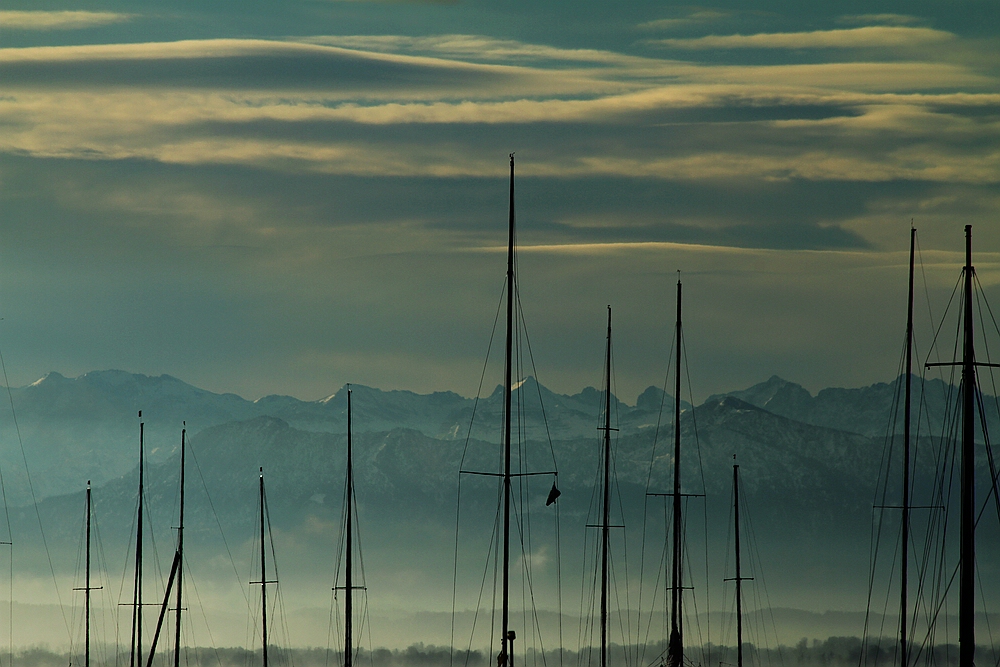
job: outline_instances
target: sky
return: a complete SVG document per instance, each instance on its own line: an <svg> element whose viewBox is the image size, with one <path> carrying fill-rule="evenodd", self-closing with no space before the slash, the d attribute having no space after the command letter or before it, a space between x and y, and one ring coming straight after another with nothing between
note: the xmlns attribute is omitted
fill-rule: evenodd
<svg viewBox="0 0 1000 667"><path fill-rule="evenodd" d="M614 306L616 392L629 404L648 385L662 385L668 362L678 269L684 282L685 338L694 399L745 387L777 374L813 390L890 380L897 372L905 318L906 260L911 219L919 231L918 345L927 344L963 262L963 227L973 224L975 265L987 295L1000 304L1000 3L985 1L629 3L546 1L377 2L322 0L252 2L6 1L0 11L0 346L11 385L24 385L53 370L71 376L104 368L172 375L213 391L319 399L349 381L391 390L476 392L505 274L508 153L516 152L520 296L540 382L565 394L601 383L606 305Z"/></svg>

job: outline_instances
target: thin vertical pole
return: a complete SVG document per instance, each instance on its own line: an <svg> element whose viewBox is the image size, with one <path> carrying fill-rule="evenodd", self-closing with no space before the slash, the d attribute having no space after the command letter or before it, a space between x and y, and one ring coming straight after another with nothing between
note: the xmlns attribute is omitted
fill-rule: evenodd
<svg viewBox="0 0 1000 667"><path fill-rule="evenodd" d="M902 526L901 530L902 550L900 602L900 646L902 667L908 667L908 640L907 636L908 624L908 575L910 488L911 424L911 391L914 285L915 229L911 227L909 264L906 342L906 363L904 413L903 474L902 487Z"/></svg>
<svg viewBox="0 0 1000 667"><path fill-rule="evenodd" d="M179 667L180 659L181 626L182 606L182 589L184 510L185 504L185 468L186 446L186 423L182 429L179 506L179 518L177 552L177 558L178 562L176 580L176 618L174 652L174 667Z"/></svg>
<svg viewBox="0 0 1000 667"><path fill-rule="evenodd" d="M91 501L91 483L88 479L86 491L86 563L85 586L85 667L89 667L90 663L90 632L91 610L91 516L92 512Z"/></svg>
<svg viewBox="0 0 1000 667"><path fill-rule="evenodd" d="M743 646L742 591L741 558L739 509L739 466L734 464L733 469L734 509L735 545L736 587L737 637L737 667L743 667Z"/></svg>
<svg viewBox="0 0 1000 667"><path fill-rule="evenodd" d="M139 411L138 416L140 420L140 436L137 525L133 601L132 628L132 645L130 659L130 667L135 667L142 663L141 635L142 621L143 537L144 487L144 424L141 420L143 412Z"/></svg>
<svg viewBox="0 0 1000 667"><path fill-rule="evenodd" d="M681 594L682 578L681 547L681 487L680 474L681 430L680 426L681 376L682 312L682 286L679 278L677 284L676 320L675 397L674 426L674 480L673 503L673 533L671 595L671 628L668 649L668 654L672 667L683 664L682 615L682 598Z"/></svg>
<svg viewBox="0 0 1000 667"><path fill-rule="evenodd" d="M515 222L514 191L514 154L510 153L509 209L509 233L507 275L507 309L505 363L505 385L504 465L503 486L504 511L503 516L503 563L502 586L502 623L501 654L505 661L512 661L509 651L510 646L509 627L509 549L511 486L511 426L512 362L514 303L516 289L514 265Z"/></svg>
<svg viewBox="0 0 1000 667"><path fill-rule="evenodd" d="M975 544L975 467L975 402L977 387L973 330L973 277L971 232L972 226L966 224L966 263L964 271L965 285L964 314L964 339L962 380L963 388L963 425L961 475L961 523L959 629L960 667L973 667L975 655L974 600Z"/></svg>
<svg viewBox="0 0 1000 667"><path fill-rule="evenodd" d="M268 655L267 650L268 646L267 635L267 603L266 588L267 580L266 575L265 522L265 504L264 481L262 467L260 467L259 489L260 503L260 539L261 581L262 619L262 659L263 667L268 667Z"/></svg>
<svg viewBox="0 0 1000 667"><path fill-rule="evenodd" d="M608 319L606 361L605 420L604 429L604 479L603 502L602 541L601 586L601 667L607 667L608 578L609 572L608 561L609 551L610 485L610 436L611 428L610 424L611 394L611 331L612 321L611 306L608 305Z"/></svg>
<svg viewBox="0 0 1000 667"><path fill-rule="evenodd" d="M353 546L352 542L353 534L353 465L351 391L348 387L347 438L347 477L346 500L346 548L345 587L345 667L351 667L353 658L353 593L352 566Z"/></svg>

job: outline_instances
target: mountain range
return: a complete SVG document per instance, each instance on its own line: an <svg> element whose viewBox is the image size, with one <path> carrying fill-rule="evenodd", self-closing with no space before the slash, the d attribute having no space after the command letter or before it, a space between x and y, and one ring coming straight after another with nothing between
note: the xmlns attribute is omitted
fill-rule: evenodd
<svg viewBox="0 0 1000 667"><path fill-rule="evenodd" d="M85 481L92 480L105 554L115 554L107 570L122 572L133 528L140 408L150 462L146 485L149 518L164 560L176 516L179 432L184 421L189 433L189 502L186 539L193 567L211 582L228 579L255 537L257 470L265 470L271 522L285 577L312 605L333 577L343 493L347 387L317 402L272 395L254 401L199 389L170 376L151 377L118 371L97 371L70 379L53 372L29 386L10 389L17 425L3 424L0 460L20 569L38 578L45 575L48 557L57 573L71 573L79 538ZM864 607L871 536L880 475L884 474L897 403L899 380L856 389L826 389L813 395L799 385L774 377L750 388L711 397L696 407L682 401L682 471L693 537L720 575L702 586L717 586L726 567L732 463L739 462L759 564L780 578L769 582L772 604L821 611ZM423 395L354 385L352 391L358 497L369 577L386 583L381 603L399 609L445 609L450 603L452 577L474 579L481 564L461 563L453 572L456 527L464 532L458 559L489 543L496 507L496 479L458 473L498 471L498 446L503 405L501 387L478 400L444 392ZM520 508L559 525L558 530L543 529L530 550L542 562L560 549L568 571L581 571L592 554L586 524L592 523L599 451L597 427L603 394L590 386L573 396L553 393L528 376L516 388L514 402L527 425L515 464L520 472L552 473L522 478ZM672 473L672 397L651 386L631 405L613 398L618 429L614 457L617 513L636 557L658 563L665 536L663 499L646 493L667 491ZM929 382L918 396L925 425L915 463L915 494L929 492L940 455L940 426L951 385ZM536 585L543 592L558 584L550 562ZM543 504L553 482L562 490L557 513ZM996 528L985 528L979 540L983 547L1000 544ZM998 581L995 562L980 562L983 581ZM987 421L996 424L996 411L987 411ZM985 462L980 477L989 484Z"/></svg>

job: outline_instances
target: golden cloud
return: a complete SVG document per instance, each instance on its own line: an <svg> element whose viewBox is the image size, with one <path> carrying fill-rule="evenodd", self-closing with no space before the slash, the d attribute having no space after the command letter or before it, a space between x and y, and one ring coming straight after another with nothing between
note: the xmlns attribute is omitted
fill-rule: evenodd
<svg viewBox="0 0 1000 667"><path fill-rule="evenodd" d="M696 38L658 40L654 43L672 48L693 49L819 49L840 48L845 49L868 48L906 47L947 42L956 38L952 33L927 28L894 26L867 26L858 28L786 33L762 33L751 35L712 35Z"/></svg>
<svg viewBox="0 0 1000 667"><path fill-rule="evenodd" d="M0 10L0 27L7 29L37 30L74 29L87 28L123 22L130 20L134 17L130 14L110 12L76 11L32 11Z"/></svg>

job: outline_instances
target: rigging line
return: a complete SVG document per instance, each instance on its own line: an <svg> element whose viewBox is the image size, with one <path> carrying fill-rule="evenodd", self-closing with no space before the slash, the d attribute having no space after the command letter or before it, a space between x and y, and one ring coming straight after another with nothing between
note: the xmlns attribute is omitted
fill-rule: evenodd
<svg viewBox="0 0 1000 667"><path fill-rule="evenodd" d="M676 342L676 330L671 336L671 344L668 354L668 361L661 392L661 398L652 440L651 452L645 489L646 501L643 505L643 516L642 547L640 557L640 581L644 580L648 509L648 498L655 459L656 445L658 441L658 435L661 425L664 405L670 376L671 364L674 357L673 349ZM639 657L639 663L645 660L645 644L648 640L652 625L653 609L658 588L660 573L659 569L664 565L665 552L661 552L661 561L658 565L656 581L657 586L654 590L654 600L651 604L649 621L647 625L646 641ZM640 586L638 597L639 614L642 614L642 586Z"/></svg>
<svg viewBox="0 0 1000 667"><path fill-rule="evenodd" d="M660 589L661 576L665 575L666 571L667 553L667 543L664 539L660 553L660 559L657 565L653 589L653 599L650 604L650 614L646 626L643 647L640 658L640 663L645 662L645 646L649 643L651 635L656 603ZM662 498L664 532L665 535L669 529L669 521L668 517L666 497ZM663 624L661 630L665 636L666 630L666 612L660 617ZM664 586L668 585L667 584L664 577ZM664 598L664 603L666 606L666 598Z"/></svg>
<svg viewBox="0 0 1000 667"><path fill-rule="evenodd" d="M496 334L499 317L504 301L504 295L507 289L505 277L501 292L489 341L481 375L475 398L471 417L461 460L460 465L461 470L465 461L472 434L472 432L486 374L493 342Z"/></svg>
<svg viewBox="0 0 1000 667"><path fill-rule="evenodd" d="M514 508L515 521L519 533L522 558L522 569L526 574L531 572L532 547L531 516L527 510L530 481L527 477L518 481L517 497L524 511L518 516L516 500ZM527 472L530 468L528 458L527 409L525 392L520 390L517 392L518 440L517 444L518 458L518 472ZM525 378L522 336L527 336L517 285L515 281L515 304L517 316L515 328L516 336L517 361L516 365L517 375L522 387ZM522 575L521 584L521 601L522 609L527 609L525 602L525 592L526 578ZM525 610L524 623L529 624L529 615ZM528 637L526 636L521 639L526 649ZM540 391L536 376L535 385L540 397ZM528 626L535 636L535 625ZM532 596L532 614L536 613ZM527 550L525 550L525 541L527 541Z"/></svg>
<svg viewBox="0 0 1000 667"><path fill-rule="evenodd" d="M540 409L552 460L553 467L558 469L556 462L552 440L541 392L541 386L538 380L538 376L525 320L519 293L519 287L515 285L516 304L520 317L520 322L524 337L526 347L528 351L528 358L532 371L538 395Z"/></svg>
<svg viewBox="0 0 1000 667"><path fill-rule="evenodd" d="M894 450L897 434L897 423L903 383L898 381L903 375L908 341L905 335L896 371L897 381L894 384L889 416L883 436L883 446L878 470L879 474L872 503L873 508L873 530L870 540L868 593L862 638L863 642L859 660L863 664L868 652L869 623L877 569L884 522L884 512L879 512L877 522L875 521L874 508L887 506ZM882 621L883 625L880 629L880 638L884 629L886 605L883 609ZM877 530L874 529L874 524L878 526ZM893 578L890 573L890 582Z"/></svg>
<svg viewBox="0 0 1000 667"><path fill-rule="evenodd" d="M480 380L478 386L460 463L459 470L463 469L471 439L476 416L491 352L503 303L507 287L505 277L498 302L496 313L488 344ZM449 656L449 667L454 667L454 648L455 620L457 600L457 582L459 543L459 534L461 499L461 474L459 474L458 488L456 506L456 520L454 560L451 629L451 648ZM469 657L467 653L466 660L467 665Z"/></svg>
<svg viewBox="0 0 1000 667"><path fill-rule="evenodd" d="M582 664L582 652L585 647L584 640L589 642L591 647L593 643L594 617L598 586L598 569L597 551L595 545L598 539L593 531L585 530L584 534L582 560L583 566L580 571L580 594L579 598L577 638L578 659L577 664ZM595 515L595 507L589 507L587 515L588 524ZM588 665L590 661L590 656L588 652Z"/></svg>
<svg viewBox="0 0 1000 667"><path fill-rule="evenodd" d="M491 556L493 577L492 584L489 634L490 640L490 655L492 655L495 649L496 634L493 629L497 626L497 614L498 580L502 579L500 568L501 548L502 510L504 499L504 481L499 477L497 483L496 510L493 529L491 536L492 555L487 551L484 573L484 580L489 570ZM505 647L502 639L501 639L501 648ZM470 652L472 638L470 634ZM477 619L479 606L477 602Z"/></svg>
<svg viewBox="0 0 1000 667"><path fill-rule="evenodd" d="M683 354L689 400L695 447L698 457L703 492L707 493L708 486L706 481L704 464L697 424L696 413L686 345L684 345L684 334L681 330L679 343ZM703 502L702 506L703 510L704 547L705 577L706 586L710 578L708 532L708 519L707 502ZM711 600L706 591L705 597L706 615L706 636L711 637Z"/></svg>
<svg viewBox="0 0 1000 667"><path fill-rule="evenodd" d="M997 488L997 479L998 473L989 437L988 422L986 408L981 389L977 394L977 403L979 407L981 425L991 476L991 493L987 495L987 504L989 495L993 496L996 502L998 519L1000 516L1000 493ZM984 321L982 307L984 302L996 329L1000 334L1000 328L996 328L996 321L986 299L981 285L978 280L978 276L974 275L975 282L979 287L977 294L977 304L979 308L980 321ZM994 373L989 372L992 388L995 408L999 413L996 384ZM992 362L989 350L988 339L984 336L983 341L988 363ZM985 508L985 504L976 520L977 525ZM976 380L980 379L979 373Z"/></svg>
<svg viewBox="0 0 1000 667"><path fill-rule="evenodd" d="M100 523L95 502L91 510L93 538L96 552L93 558L95 567L92 571L92 578L96 584L101 583L100 573L107 573L107 562L100 533ZM92 617L92 633L98 635L106 630L106 616L102 613L99 618ZM95 649L103 652L104 661L106 662L106 646L102 647L98 641ZM96 602L100 604L101 593L98 593ZM96 587L103 592L103 586Z"/></svg>
<svg viewBox="0 0 1000 667"><path fill-rule="evenodd" d="M631 638L631 616L629 612L631 599L630 594L628 566L629 561L627 545L628 545L627 533L623 529L622 548L622 554L624 573L626 584L625 588L626 606L625 604L627 625L629 632L627 637ZM617 474L617 450L619 442L616 436L615 447L612 453L613 481L623 526L625 523L625 514L620 483ZM639 627L637 618L636 632L638 640ZM629 655L626 651L626 665L628 662Z"/></svg>
<svg viewBox="0 0 1000 667"><path fill-rule="evenodd" d="M934 631L938 616L947 601L947 594L950 590L959 571L958 567L956 566L945 588L944 593L941 597L940 601L933 613L931 617L932 622L928 624L928 638ZM925 642L921 644L921 648L913 660L914 664L919 663L920 654L927 645L927 638L925 638Z"/></svg>
<svg viewBox="0 0 1000 667"><path fill-rule="evenodd" d="M998 512L998 517L1000 517L1000 494L997 493L997 488L998 472L992 450L988 438L988 434L985 429L986 412L982 397L982 391L977 391L977 405L983 431L986 441L985 446L990 470L991 488L977 514L973 525L977 527L988 505L991 497L995 500Z"/></svg>
<svg viewBox="0 0 1000 667"><path fill-rule="evenodd" d="M946 305L939 324L933 335L929 349L929 354L931 350L938 352L938 358L940 361L940 355L937 343L943 327L947 320L947 315L963 281L961 275L955 285ZM956 351L957 349L957 340L962 338L956 334ZM954 368L950 372L954 375Z"/></svg>
<svg viewBox="0 0 1000 667"><path fill-rule="evenodd" d="M620 412L620 402L618 398L616 372L615 353L613 345L610 349L610 367L611 371L608 384L609 390L614 389L612 393L615 397L614 405L615 427L620 429L621 425ZM623 526L625 523L625 514L620 485L617 475L617 459L620 442L620 430L617 430L614 437L614 447L611 454L614 484L617 491L617 498ZM631 638L631 617L629 612L631 599L630 594L628 568L627 533L623 532L622 550L623 556L624 573L626 584L625 590L626 604L626 622L629 632L628 637ZM630 656L627 641L625 647L626 667Z"/></svg>
<svg viewBox="0 0 1000 667"><path fill-rule="evenodd" d="M195 579L191 574L192 571L185 555L185 565L187 566L188 576L184 578L184 584L194 590L194 596L201 611L206 630L219 667L223 667L223 663L219 649L215 642L208 620L207 612L205 610L205 606L202 601L200 595ZM193 631L194 627L193 620L188 619L189 631ZM185 651L185 658L187 662L187 658L188 651ZM201 664L200 658L197 663ZM193 649L197 652L197 648Z"/></svg>
<svg viewBox="0 0 1000 667"><path fill-rule="evenodd" d="M701 642L701 648L703 654L704 652L704 645L707 640L706 634L702 633L700 614L698 606L698 597L694 592L695 588L693 574L688 575L691 585L691 604L694 608L693 617L693 623L698 637ZM682 543L682 560L687 566L686 571L691 573L695 570L691 566L692 561L690 553L690 540L684 539ZM685 498L683 502L685 510L681 516L690 516L690 498ZM689 627L692 623L692 618L688 615L687 619ZM681 595L683 595L683 581L680 581ZM686 524L684 533L686 539Z"/></svg>
<svg viewBox="0 0 1000 667"><path fill-rule="evenodd" d="M783 655L777 635L777 624L774 615L774 608L771 602L763 567L763 563L760 553L759 544L752 515L749 511L749 501L744 497L741 504L744 510L744 523L750 539L751 548L750 552L753 562L754 573L757 578L754 588L758 593L762 590L771 618L772 628L779 657L779 661L783 664Z"/></svg>
<svg viewBox="0 0 1000 667"><path fill-rule="evenodd" d="M263 510L265 515L268 543L269 541L272 559L271 564L273 570L273 574L275 581L280 579L273 539L272 524L269 513L269 505L267 501L266 490L265 488L264 495ZM277 582L274 586L278 587Z"/></svg>
<svg viewBox="0 0 1000 667"><path fill-rule="evenodd" d="M564 663L563 619L562 573L561 570L561 504L556 503L556 541L557 559L556 563L557 575L558 620L559 644L559 666L563 667Z"/></svg>
<svg viewBox="0 0 1000 667"><path fill-rule="evenodd" d="M667 393L674 354L674 345L679 343L675 332L669 351L669 357L663 385L661 392L661 397L656 426L654 430L652 452L651 450L650 464L647 476L646 492L648 492L652 476L652 470L655 459L655 455L656 445L658 441L658 434L662 424L662 420L663 410ZM680 397L673 397L675 401L680 400Z"/></svg>
<svg viewBox="0 0 1000 667"><path fill-rule="evenodd" d="M131 559L130 553L133 553L133 536L136 532L136 523L137 525L139 499L137 494L135 503L133 506L131 521L132 521L129 531L129 538L125 550L124 562L122 572L121 584L118 593L117 601L119 605L131 605L131 603L121 603L124 596L124 589Z"/></svg>
<svg viewBox="0 0 1000 667"><path fill-rule="evenodd" d="M919 232L914 235L917 261L920 267L924 290L925 300L928 313L928 322L934 323L935 319L933 313L926 274L925 267L922 260L922 252L920 244ZM928 349L928 358L932 350L937 354L937 360L940 361L940 353L933 341ZM949 305L945 307L945 313L946 313L951 302L949 299ZM942 323L945 317L942 316Z"/></svg>
<svg viewBox="0 0 1000 667"><path fill-rule="evenodd" d="M249 599L243 583L243 579L240 575L221 524L221 521L215 508L195 450L195 448L189 446L188 451L192 457L210 507L217 524L224 545L235 575L239 584L241 593L249 606Z"/></svg>
<svg viewBox="0 0 1000 667"><path fill-rule="evenodd" d="M340 609L335 591L331 590L330 607L330 611L328 621L327 646L324 650L324 667L331 667L331 662L334 655L333 642L337 641L339 645L343 645L342 637L339 631L340 627Z"/></svg>
<svg viewBox="0 0 1000 667"><path fill-rule="evenodd" d="M924 580L931 579L930 586L932 598L943 602L947 601L941 589L944 584L946 562L945 557L946 539L948 532L948 513L944 512L940 518L932 517L925 543L924 552L921 565L922 573L932 568L932 577L922 576L918 591L920 598L924 599L923 594ZM951 489L955 473L957 417L954 411L948 410L944 416L935 470L937 470L934 482L936 497L940 504L945 504L945 499L951 496ZM936 624L936 613L929 605L926 609L926 623L928 631L923 642L933 641L933 635ZM952 382L946 385L946 405L954 405L953 394L956 390ZM940 551L933 550L933 530L941 535Z"/></svg>
<svg viewBox="0 0 1000 667"><path fill-rule="evenodd" d="M13 667L13 647L12 632L14 615L13 610L14 593L13 590L13 542L10 519L9 507L6 494L6 489L2 466L0 466L0 498L2 498L5 522L7 527L7 541L10 553L9 563L8 600L8 666ZM7 383L5 374L5 385Z"/></svg>
<svg viewBox="0 0 1000 667"><path fill-rule="evenodd" d="M982 574L977 562L976 575L976 579L979 585L980 600L984 610L988 609L985 593L982 580ZM989 613L984 613L985 620L987 628L987 634L990 639L990 647L995 659L997 657L997 646L993 640L992 627Z"/></svg>
<svg viewBox="0 0 1000 667"><path fill-rule="evenodd" d="M459 472L458 481L455 520L455 540L453 564L453 579L452 602L450 632L449 667L454 667L456 613L457 605L457 587L458 567L459 545L460 521L460 515L462 488L462 476Z"/></svg>
<svg viewBox="0 0 1000 667"><path fill-rule="evenodd" d="M956 470L958 466L959 455L958 448L959 415L957 409L950 415L952 420L946 441L945 460L940 478L940 500L943 505L945 500L954 496L954 485L957 477ZM952 575L952 580L942 589L945 584L944 579L946 575L947 555L946 551L949 529L950 513L944 512L941 524L941 544L937 564L935 588L934 593L943 603L947 602L947 594L958 571L957 565ZM928 626L933 627L937 619L936 611L928 618ZM953 394L959 390L954 389Z"/></svg>
<svg viewBox="0 0 1000 667"><path fill-rule="evenodd" d="M84 567L84 555L86 536L86 523L88 516L88 512L86 508L78 524L79 528L77 543L77 549L74 570L74 581L80 581ZM73 629L76 630L78 608L75 604L71 609L71 621ZM71 631L70 640L70 655L73 655L75 641L75 637Z"/></svg>
<svg viewBox="0 0 1000 667"><path fill-rule="evenodd" d="M538 640L541 651L542 665L546 664L544 645L541 635L541 631L538 618L533 585L533 581L529 567L530 561L526 558L522 557L522 587L526 584L528 592L528 596L531 602L531 616L534 621L534 626L538 633ZM519 540L522 550L522 556L525 555L524 549L525 545L525 531L522 529L524 512L518 512L518 507L515 503L514 509L515 519L515 525L518 531ZM530 544L530 534L528 537ZM525 615L527 618L527 611Z"/></svg>
<svg viewBox="0 0 1000 667"><path fill-rule="evenodd" d="M492 554L494 564L493 571L493 592L491 624L491 629L495 618L497 569L496 564L498 556L496 554L497 546L499 539L500 505L498 501L496 509L493 528L485 565L473 620L465 663L468 666L475 636L475 631L478 624L479 611L481 608L487 579L490 572L490 559ZM492 632L491 630L491 653L493 645Z"/></svg>
<svg viewBox="0 0 1000 667"><path fill-rule="evenodd" d="M13 422L19 445L29 489L31 495L36 517L52 580L60 610L67 633L71 637L72 633L58 585L55 572L43 527L37 499L27 460L22 437L17 418L3 355L0 347L0 370L2 370ZM9 511L5 500L4 505L9 527ZM11 548L11 560L13 560L13 552ZM13 594L11 594L11 605L13 598Z"/></svg>
<svg viewBox="0 0 1000 667"><path fill-rule="evenodd" d="M987 299L983 298L982 301L986 306L995 330L1000 333L1000 324L999 326ZM996 381L993 373L990 373L991 382L993 390L994 401L997 406L997 413L1000 414L1000 402L998 402ZM980 294L985 293L979 281L978 275L974 275L974 279L979 286ZM982 321L982 312L980 306L980 321ZM987 354L989 354L988 349L987 345Z"/></svg>

